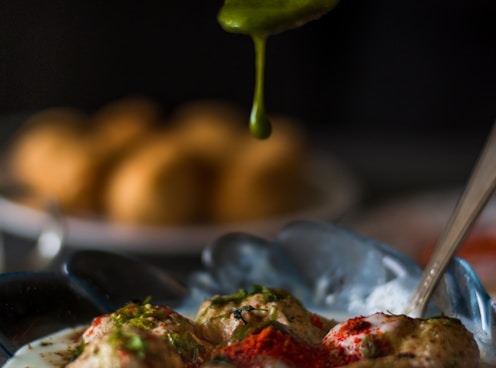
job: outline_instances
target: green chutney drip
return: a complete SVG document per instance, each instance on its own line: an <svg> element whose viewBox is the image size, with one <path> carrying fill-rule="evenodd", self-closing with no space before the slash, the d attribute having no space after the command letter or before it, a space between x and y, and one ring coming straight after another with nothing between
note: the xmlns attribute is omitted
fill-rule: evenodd
<svg viewBox="0 0 496 368"><path fill-rule="evenodd" d="M320 17L332 9L337 4L338 0L226 0L218 15L218 20L221 26L228 32L244 34L252 37L254 42L256 59L256 79L254 96L250 120L250 131L253 136L260 139L269 138L272 130L270 121L266 113L264 103L264 78L266 39L270 35L301 26L310 21Z"/></svg>
<svg viewBox="0 0 496 368"><path fill-rule="evenodd" d="M256 79L255 90L251 114L250 117L250 131L253 136L260 139L268 138L271 134L272 129L270 121L266 113L264 103L264 79L265 59L266 37L262 35L254 35L253 39L255 47L256 61Z"/></svg>

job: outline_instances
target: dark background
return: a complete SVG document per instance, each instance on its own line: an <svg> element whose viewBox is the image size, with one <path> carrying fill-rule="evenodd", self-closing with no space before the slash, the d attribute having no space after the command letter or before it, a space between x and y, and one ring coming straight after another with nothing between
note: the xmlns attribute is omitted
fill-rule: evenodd
<svg viewBox="0 0 496 368"><path fill-rule="evenodd" d="M340 158L357 176L369 193L380 195L443 186L464 181L496 116L496 2L492 0L343 0L334 10L319 20L304 26L269 38L266 74L266 107L269 112L288 113L304 121L317 145ZM68 105L91 111L110 101L133 94L140 94L156 99L168 109L189 100L214 97L229 100L249 108L252 98L254 75L253 47L249 37L225 33L216 22L216 15L222 4L222 0L103 1L59 0L45 1L23 0L2 0L0 4L0 112L4 117L53 106ZM17 125L4 118L0 133L7 138Z"/></svg>

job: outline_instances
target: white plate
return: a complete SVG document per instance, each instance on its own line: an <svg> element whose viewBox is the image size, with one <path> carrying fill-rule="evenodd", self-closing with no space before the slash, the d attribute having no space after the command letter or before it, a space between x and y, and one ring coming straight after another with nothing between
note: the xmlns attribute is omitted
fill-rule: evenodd
<svg viewBox="0 0 496 368"><path fill-rule="evenodd" d="M128 226L96 220L71 217L65 217L66 236L65 241L68 246L76 248L95 248L131 251L137 253L178 254L197 253L208 243L223 234L235 231L249 232L256 235L270 237L290 221L303 219L333 221L339 218L356 203L358 196L358 186L354 179L341 163L327 155L316 155L315 159L310 163L307 176L309 185L316 193L314 204L303 210L282 216L254 221L215 226L159 227ZM0 229L9 233L35 239L40 233L48 219L44 212L17 203L4 196L0 196Z"/></svg>

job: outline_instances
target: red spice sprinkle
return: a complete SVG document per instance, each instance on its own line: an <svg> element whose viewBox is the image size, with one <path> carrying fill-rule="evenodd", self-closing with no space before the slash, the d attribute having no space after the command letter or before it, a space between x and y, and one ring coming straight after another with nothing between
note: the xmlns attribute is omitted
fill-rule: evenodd
<svg viewBox="0 0 496 368"><path fill-rule="evenodd" d="M371 323L363 319L363 317L355 317L357 318L353 318L346 322L346 325L351 333L356 332L362 332L367 333L366 330L367 330L371 327Z"/></svg>
<svg viewBox="0 0 496 368"><path fill-rule="evenodd" d="M391 343L379 326L375 326L372 322L365 319L368 317L357 317L351 319L331 330L326 336L323 341L329 350L332 356L346 364L365 358L375 358L392 353L393 349ZM384 324L389 318L387 315L380 314L381 321L376 322L380 325Z"/></svg>
<svg viewBox="0 0 496 368"><path fill-rule="evenodd" d="M236 367L241 368L249 367L254 368L264 367L264 363L267 359L274 358L298 367L327 368L332 367L329 360L329 352L322 345L314 345L299 340L288 332L275 328L272 326L267 326L246 336L242 340L233 342L228 345L218 349L211 356L222 356L226 357L236 364Z"/></svg>
<svg viewBox="0 0 496 368"><path fill-rule="evenodd" d="M321 319L317 316L316 315L312 315L310 319L310 323L316 327L320 329L324 328L323 327L323 324Z"/></svg>
<svg viewBox="0 0 496 368"><path fill-rule="evenodd" d="M98 316L98 317L94 319L93 325L97 326L97 325L101 324L102 321L104 317L104 315L100 316Z"/></svg>
<svg viewBox="0 0 496 368"><path fill-rule="evenodd" d="M85 336L87 337L91 337L95 333L95 329L100 325L101 325L103 320L107 315L100 315L102 316L95 317L92 322L91 327L85 332Z"/></svg>

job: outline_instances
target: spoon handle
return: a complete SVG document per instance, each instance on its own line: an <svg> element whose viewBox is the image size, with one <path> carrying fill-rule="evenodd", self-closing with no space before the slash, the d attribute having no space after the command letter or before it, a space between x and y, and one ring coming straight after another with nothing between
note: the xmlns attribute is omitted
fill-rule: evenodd
<svg viewBox="0 0 496 368"><path fill-rule="evenodd" d="M478 160L472 172L467 184L443 233L439 239L432 255L422 275L419 283L405 311L409 316L419 318L423 316L427 303L444 272L471 227L490 198L496 187L496 123L492 129Z"/></svg>

